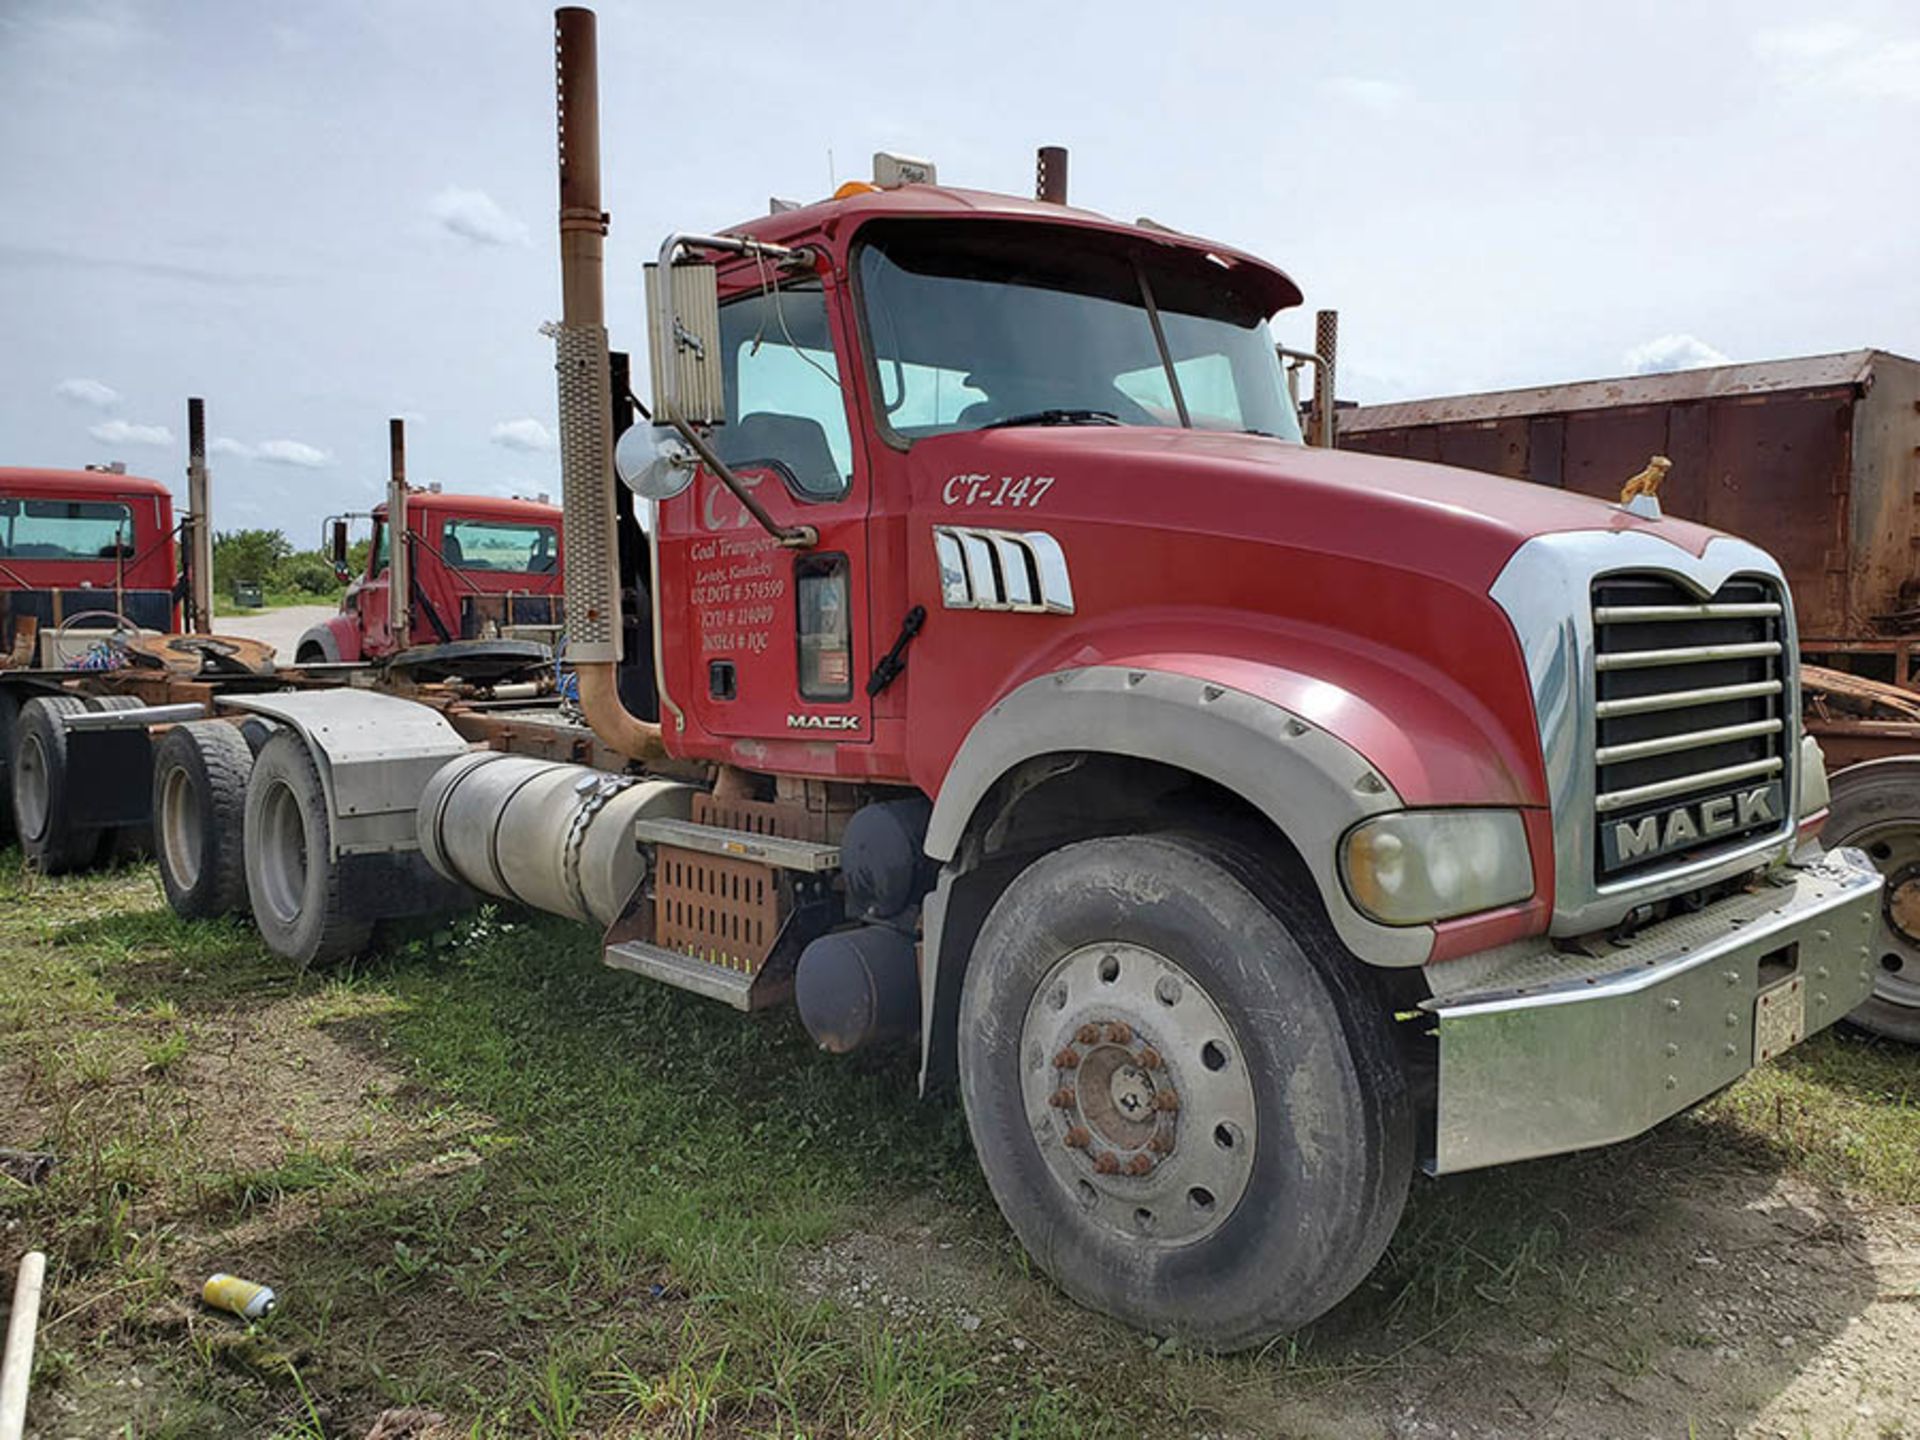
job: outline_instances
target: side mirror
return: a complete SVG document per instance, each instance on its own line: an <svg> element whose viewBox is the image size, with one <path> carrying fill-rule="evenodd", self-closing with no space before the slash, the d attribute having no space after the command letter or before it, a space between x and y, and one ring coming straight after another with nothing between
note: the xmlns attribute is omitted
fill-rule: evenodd
<svg viewBox="0 0 1920 1440"><path fill-rule="evenodd" d="M334 518L329 523L329 556L336 578L344 582L350 578L348 531L348 522L343 518Z"/></svg>
<svg viewBox="0 0 1920 1440"><path fill-rule="evenodd" d="M692 482L698 463L697 457L676 432L665 426L634 425L622 434L615 448L615 467L621 478L636 495L656 502L670 499L682 493Z"/></svg>
<svg viewBox="0 0 1920 1440"><path fill-rule="evenodd" d="M725 409L716 268L709 264L688 262L669 265L663 285L658 264L645 265L650 361L654 387L653 418L662 425L677 420L690 425L709 426L724 421Z"/></svg>

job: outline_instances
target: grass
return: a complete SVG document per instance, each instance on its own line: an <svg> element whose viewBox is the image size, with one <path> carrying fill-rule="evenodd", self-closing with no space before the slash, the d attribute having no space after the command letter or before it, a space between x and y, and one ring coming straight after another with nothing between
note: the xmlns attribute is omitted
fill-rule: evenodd
<svg viewBox="0 0 1920 1440"><path fill-rule="evenodd" d="M262 597L262 604L258 606L242 606L235 601L230 591L225 594L216 594L213 599L213 609L215 617L234 617L258 614L264 611L295 606L337 605L344 586L341 591L321 594L301 590L287 591L264 591Z"/></svg>
<svg viewBox="0 0 1920 1440"><path fill-rule="evenodd" d="M1678 1176L1796 1174L1867 1203L1920 1204L1920 1112L1912 1054L1850 1038L1821 1037L1688 1120L1625 1148L1417 1185L1407 1218L1367 1287L1325 1322L1258 1355L1215 1359L1159 1344L1074 1308L1033 1272L996 1218L952 1100L916 1100L912 1060L844 1061L817 1053L787 1013L750 1017L600 967L595 939L576 926L482 914L342 974L296 977L267 955L243 923L183 923L166 911L150 868L48 882L25 873L12 853L0 860L0 1118L0 1144L56 1151L61 1164L34 1190L0 1180L0 1234L47 1247L54 1266L39 1379L107 1434L359 1436L385 1406L431 1405L463 1436L1115 1435L1270 1430L1290 1408L1493 1338L1564 1332L1564 1364L1600 1363L1624 1382L1650 1368L1653 1337L1590 1321L1669 1238ZM283 1296L277 1314L250 1327L192 1304L199 1282L218 1269L268 1282ZM139 1392L93 1377L144 1373Z"/></svg>

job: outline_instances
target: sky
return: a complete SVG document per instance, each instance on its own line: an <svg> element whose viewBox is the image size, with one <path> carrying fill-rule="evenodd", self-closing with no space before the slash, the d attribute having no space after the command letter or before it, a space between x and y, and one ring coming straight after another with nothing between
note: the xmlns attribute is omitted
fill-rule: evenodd
<svg viewBox="0 0 1920 1440"><path fill-rule="evenodd" d="M1038 144L1069 146L1073 203L1210 236L1275 260L1302 285L1307 305L1275 322L1277 338L1310 349L1315 307L1341 311L1341 396L1364 402L1875 346L1920 356L1920 5L1699 0L1303 6L975 0L959 6L612 3L599 6L610 324L614 343L641 350L640 265L670 230L710 231L866 174L877 148L933 158L945 183L1026 194ZM369 507L385 482L387 416L407 417L410 478L468 492L559 495L552 348L538 327L559 314L550 5L511 0L0 0L0 465L115 461L184 489L186 396L207 397L218 529L279 526L302 547L318 543L322 516Z"/></svg>

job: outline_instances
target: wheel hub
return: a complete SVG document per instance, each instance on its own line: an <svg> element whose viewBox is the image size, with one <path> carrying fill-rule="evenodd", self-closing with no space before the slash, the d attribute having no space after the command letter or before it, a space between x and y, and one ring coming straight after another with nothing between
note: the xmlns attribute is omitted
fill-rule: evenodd
<svg viewBox="0 0 1920 1440"><path fill-rule="evenodd" d="M1023 1091L1047 1168L1093 1218L1133 1239L1185 1244L1217 1228L1243 1196L1250 1175L1254 1133L1253 1093L1224 1014L1179 965L1146 948L1109 943L1076 950L1057 963L1037 992L1023 1029Z"/></svg>
<svg viewBox="0 0 1920 1440"><path fill-rule="evenodd" d="M1904 870L1890 880L1885 903L1886 915L1891 928L1910 944L1920 943L1920 874L1909 868Z"/></svg>
<svg viewBox="0 0 1920 1440"><path fill-rule="evenodd" d="M1848 845L1864 850L1886 879L1881 901L1881 920L1875 940L1874 998L1909 1010L1920 1008L1920 826L1904 816L1866 825L1838 837L1829 831L1822 839L1829 847Z"/></svg>

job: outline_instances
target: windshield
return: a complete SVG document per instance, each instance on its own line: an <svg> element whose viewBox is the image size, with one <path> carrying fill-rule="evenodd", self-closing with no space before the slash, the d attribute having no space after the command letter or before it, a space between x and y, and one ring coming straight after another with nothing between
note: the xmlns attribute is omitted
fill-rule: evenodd
<svg viewBox="0 0 1920 1440"><path fill-rule="evenodd" d="M448 519L443 530L441 552L446 565L459 570L550 574L556 570L559 555L558 532L552 526L474 519Z"/></svg>
<svg viewBox="0 0 1920 1440"><path fill-rule="evenodd" d="M1010 423L1078 423L1180 426L1182 400L1193 428L1257 432L1297 441L1301 437L1263 314L1235 293L1226 277L1206 274L1201 256L1149 257L1140 264L1117 247L1049 231L1041 244L1030 227L982 222L964 226L872 226L857 263L882 416L894 434L908 439ZM1152 292L1178 388L1170 381L1142 286L1143 273Z"/></svg>
<svg viewBox="0 0 1920 1440"><path fill-rule="evenodd" d="M57 560L66 561L133 556L134 528L131 506L118 502L6 497L0 500L0 556L13 559Z"/></svg>

